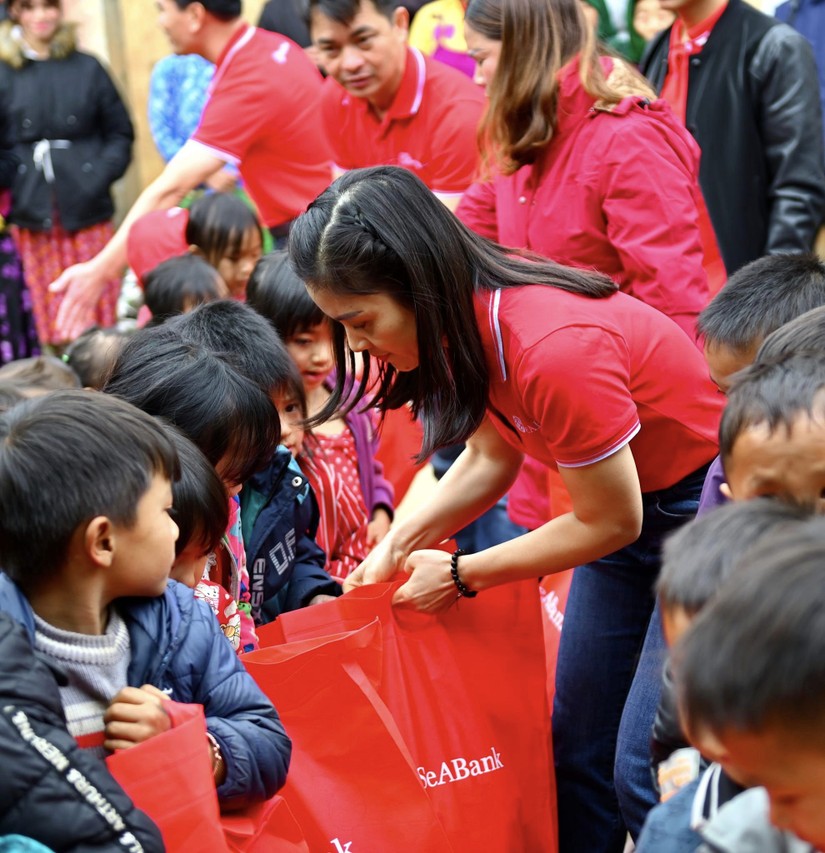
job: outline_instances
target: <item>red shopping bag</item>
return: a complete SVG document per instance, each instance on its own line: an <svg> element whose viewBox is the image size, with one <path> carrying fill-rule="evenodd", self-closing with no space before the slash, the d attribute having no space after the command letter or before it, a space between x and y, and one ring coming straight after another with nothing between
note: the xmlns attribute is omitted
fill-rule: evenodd
<svg viewBox="0 0 825 853"><path fill-rule="evenodd" d="M356 630L264 649L242 656L247 669L276 706L294 745L287 783L281 792L313 851L379 851L404 850L449 853L453 851L420 780L406 744L376 688L382 677L383 642L378 619L373 619Z"/></svg>
<svg viewBox="0 0 825 853"><path fill-rule="evenodd" d="M508 851L512 850L549 851L556 849L552 773L549 757L549 715L546 702L546 673L537 583L531 580L487 591L471 602L461 601L444 616L436 617L392 608L391 600L396 584L365 586L331 603L286 614L262 632L262 642L291 642L357 628L378 618L384 651L378 689L412 755L421 782L456 850Z"/></svg>
<svg viewBox="0 0 825 853"><path fill-rule="evenodd" d="M202 705L168 702L164 706L172 721L172 728L133 747L115 753L106 759L109 770L137 806L159 826L167 850L173 853L229 853L219 821L219 806L209 758L205 720Z"/></svg>
<svg viewBox="0 0 825 853"><path fill-rule="evenodd" d="M231 853L293 853L309 853L310 849L307 843L303 832L287 803L279 794L264 803L248 808L242 812L223 815L221 821Z"/></svg>

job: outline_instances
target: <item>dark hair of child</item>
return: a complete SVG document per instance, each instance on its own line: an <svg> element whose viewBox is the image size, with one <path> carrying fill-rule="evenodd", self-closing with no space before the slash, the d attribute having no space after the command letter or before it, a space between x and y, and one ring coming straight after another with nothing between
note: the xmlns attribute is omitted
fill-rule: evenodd
<svg viewBox="0 0 825 853"><path fill-rule="evenodd" d="M102 514L126 527L135 523L138 504L156 474L174 481L179 472L176 450L165 432L155 420L123 400L89 391L61 391L43 395L13 408L0 417L0 563L5 571L25 592L47 581L62 568L71 539L80 524ZM84 476L78 476L78 459L82 459Z"/></svg>
<svg viewBox="0 0 825 853"><path fill-rule="evenodd" d="M772 362L755 363L737 375L728 397L728 402L722 416L719 433L720 452L723 462L729 457L736 440L745 430L764 423L772 434L782 426L789 434L800 415L824 417L825 413L825 352L807 353L792 353Z"/></svg>
<svg viewBox="0 0 825 853"><path fill-rule="evenodd" d="M710 344L721 345L734 350L745 351L762 342L766 336L807 311L825 304L825 264L814 254L801 255L781 254L763 257L751 262L734 274L699 316L697 324L698 332Z"/></svg>
<svg viewBox="0 0 825 853"><path fill-rule="evenodd" d="M252 273L247 288L247 303L270 322L284 341L328 320L309 295L305 285L292 268L287 251L274 251L259 260Z"/></svg>
<svg viewBox="0 0 825 853"><path fill-rule="evenodd" d="M122 397L149 414L167 419L193 441L217 469L224 484L240 484L267 465L280 438L280 427L276 411L269 397L259 385L249 380L205 345L185 340L166 324L152 329L139 330L127 343L118 357L104 391Z"/></svg>
<svg viewBox="0 0 825 853"><path fill-rule="evenodd" d="M4 381L0 383L0 414L4 413L17 404L26 400L27 398L24 392L18 386L14 381Z"/></svg>
<svg viewBox="0 0 825 853"><path fill-rule="evenodd" d="M12 381L26 396L30 396L55 390L75 389L80 387L80 383L76 374L69 366L56 357L44 355L17 360L0 367L0 381Z"/></svg>
<svg viewBox="0 0 825 853"><path fill-rule="evenodd" d="M210 193L196 200L190 208L188 222L185 233L187 243L199 249L207 262L216 268L223 257L237 257L241 252L244 236L254 228L261 234L261 228L255 214L248 205L231 193Z"/></svg>
<svg viewBox="0 0 825 853"><path fill-rule="evenodd" d="M160 263L144 277L144 302L153 315L149 325L158 325L171 317L191 310L198 304L223 298L227 293L227 289L215 268L202 258L189 252Z"/></svg>
<svg viewBox="0 0 825 853"><path fill-rule="evenodd" d="M183 340L202 345L230 363L239 373L257 384L268 394L279 391L295 370L293 362L279 336L265 319L246 304L233 300L221 300L199 306L195 310L174 319L169 325Z"/></svg>
<svg viewBox="0 0 825 853"><path fill-rule="evenodd" d="M813 309L792 320L770 334L763 342L756 355L757 362L774 360L788 354L804 352L825 352L825 305Z"/></svg>
<svg viewBox="0 0 825 853"><path fill-rule="evenodd" d="M227 528L229 517L227 492L214 467L200 450L178 429L168 424L163 425L178 454L180 466L180 476L172 485L173 506L172 515L179 529L179 535L175 545L176 555L180 555L191 543L202 546L203 553L214 551L218 546Z"/></svg>
<svg viewBox="0 0 825 853"><path fill-rule="evenodd" d="M805 739L813 738L821 742L823 717L825 713L825 656L820 652L825 646L825 584L822 577L825 558L825 519L814 518L775 533L744 557L731 580L697 619L675 651L674 662L681 706L690 733L708 729L717 735L727 730L762 731L774 725Z"/></svg>
<svg viewBox="0 0 825 853"><path fill-rule="evenodd" d="M812 509L771 498L758 498L753 500L726 504L703 516L690 521L666 539L663 549L662 569L655 588L663 610L679 607L690 615L695 615L716 595L738 564L743 552L752 548L767 535L771 535L812 516Z"/></svg>
<svg viewBox="0 0 825 853"><path fill-rule="evenodd" d="M68 347L62 359L75 372L82 387L100 390L106 381L119 351L129 334L114 327L106 328L95 326L86 331Z"/></svg>

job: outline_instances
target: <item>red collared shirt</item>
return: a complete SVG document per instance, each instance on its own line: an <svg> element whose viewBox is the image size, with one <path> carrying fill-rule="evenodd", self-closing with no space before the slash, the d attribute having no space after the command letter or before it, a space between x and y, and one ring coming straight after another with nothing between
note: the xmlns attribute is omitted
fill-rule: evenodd
<svg viewBox="0 0 825 853"><path fill-rule="evenodd" d="M582 467L604 460L629 443L633 453L643 493L669 487L713 458L717 452L717 428L725 401L708 377L703 355L669 318L621 292L604 299L589 298L547 286L518 286L476 295L475 312L489 371L490 420L506 442L549 466Z"/></svg>
<svg viewBox="0 0 825 853"><path fill-rule="evenodd" d="M440 195L461 194L473 180L477 163L476 131L485 106L484 93L463 74L423 55L417 49L408 48L403 78L392 104L381 120L377 118L366 99L351 95L330 77L324 82L322 102L323 121L336 166L342 170L380 165L398 165L413 171L432 190Z"/></svg>
<svg viewBox="0 0 825 853"><path fill-rule="evenodd" d="M244 25L232 38L219 59L201 121L191 139L227 162L236 164L265 225L271 227L295 218L330 183L330 152L325 142L317 106L321 91L322 77L302 49L286 37Z"/></svg>

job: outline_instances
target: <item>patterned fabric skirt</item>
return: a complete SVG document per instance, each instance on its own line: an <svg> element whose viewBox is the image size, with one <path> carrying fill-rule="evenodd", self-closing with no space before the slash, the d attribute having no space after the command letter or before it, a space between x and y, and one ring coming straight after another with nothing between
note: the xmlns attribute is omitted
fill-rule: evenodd
<svg viewBox="0 0 825 853"><path fill-rule="evenodd" d="M99 252L113 236L114 228L111 222L105 222L74 232L67 232L57 223L47 232L36 232L16 227L15 235L22 260L26 282L31 293L35 322L41 344L60 344L65 343L55 331L55 320L64 294L49 292L49 284L71 265L89 260ZM115 323L117 302L120 289L120 279L108 281L98 302L93 323L107 328Z"/></svg>
<svg viewBox="0 0 825 853"><path fill-rule="evenodd" d="M40 351L33 318L31 298L23 277L23 271L15 243L9 231L0 229L0 364L5 364L17 359L38 355Z"/></svg>

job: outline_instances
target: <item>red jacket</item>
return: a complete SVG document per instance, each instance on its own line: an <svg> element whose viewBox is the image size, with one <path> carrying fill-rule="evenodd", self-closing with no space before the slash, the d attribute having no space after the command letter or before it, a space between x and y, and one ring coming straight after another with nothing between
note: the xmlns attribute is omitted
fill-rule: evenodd
<svg viewBox="0 0 825 853"><path fill-rule="evenodd" d="M611 276L623 290L669 315L694 339L695 318L709 300L697 216L699 146L677 121L664 101L649 102L639 97L626 98L610 111L598 109L579 82L577 61L573 61L560 74L557 128L549 145L536 163L524 166L513 175L474 184L465 193L457 211L459 218L475 231L506 246L531 249L562 264L596 269ZM606 72L612 68L611 60L604 59Z"/></svg>

